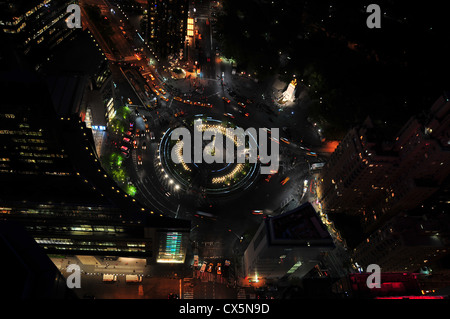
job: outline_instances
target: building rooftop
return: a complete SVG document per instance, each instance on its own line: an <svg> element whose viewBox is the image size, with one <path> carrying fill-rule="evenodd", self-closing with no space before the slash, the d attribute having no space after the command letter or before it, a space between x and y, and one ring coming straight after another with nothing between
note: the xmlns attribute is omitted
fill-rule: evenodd
<svg viewBox="0 0 450 319"><path fill-rule="evenodd" d="M334 246L332 238L321 221L314 208L310 203L305 203L295 209L277 216L268 218L266 221L266 225L268 232L269 243L272 245L294 245L310 247L311 246Z"/></svg>
<svg viewBox="0 0 450 319"><path fill-rule="evenodd" d="M83 92L88 82L88 76L70 75L66 75L56 76L52 75L47 77L46 80L55 110L58 116L63 117L69 117L74 114L79 112L79 106Z"/></svg>

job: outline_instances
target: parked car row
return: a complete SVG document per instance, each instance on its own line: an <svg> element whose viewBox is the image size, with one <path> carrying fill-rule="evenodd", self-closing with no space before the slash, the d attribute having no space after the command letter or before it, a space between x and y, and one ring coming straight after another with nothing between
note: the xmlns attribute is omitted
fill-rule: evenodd
<svg viewBox="0 0 450 319"><path fill-rule="evenodd" d="M128 130L125 134L125 136L122 140L122 143L120 149L121 152L127 159L130 155L131 150L134 146L134 133L133 135L134 128L134 124L132 123L131 122Z"/></svg>
<svg viewBox="0 0 450 319"><path fill-rule="evenodd" d="M205 260L200 268L200 272L202 273L207 272L211 273L214 271L218 274L216 275L221 275L223 270L221 261L220 263L219 261L214 267L214 264L211 262L209 263L206 261ZM226 259L224 264L227 268L230 264L230 261Z"/></svg>

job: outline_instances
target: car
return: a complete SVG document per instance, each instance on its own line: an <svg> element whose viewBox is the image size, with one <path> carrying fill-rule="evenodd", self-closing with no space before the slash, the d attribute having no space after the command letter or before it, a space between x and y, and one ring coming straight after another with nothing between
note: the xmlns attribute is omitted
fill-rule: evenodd
<svg viewBox="0 0 450 319"><path fill-rule="evenodd" d="M138 129L136 129L135 134L136 137L140 137L141 135L141 131Z"/></svg>
<svg viewBox="0 0 450 319"><path fill-rule="evenodd" d="M224 116L229 117L234 119L235 118L233 114L229 113L224 113Z"/></svg>
<svg viewBox="0 0 450 319"><path fill-rule="evenodd" d="M142 145L142 149L145 150L147 146L146 147L146 142L143 142Z"/></svg>
<svg viewBox="0 0 450 319"><path fill-rule="evenodd" d="M213 267L213 263L209 263L207 270L207 272L210 272L211 274Z"/></svg>
<svg viewBox="0 0 450 319"><path fill-rule="evenodd" d="M194 255L194 261L193 265L194 267L198 267L199 259L198 255Z"/></svg>
<svg viewBox="0 0 450 319"><path fill-rule="evenodd" d="M252 213L254 215L262 215L263 214L263 210L253 210Z"/></svg>
<svg viewBox="0 0 450 319"><path fill-rule="evenodd" d="M271 178L272 178L274 174L271 174L267 176L265 180L267 182L269 182Z"/></svg>
<svg viewBox="0 0 450 319"><path fill-rule="evenodd" d="M225 260L225 266L230 266L231 262L229 260Z"/></svg>
<svg viewBox="0 0 450 319"><path fill-rule="evenodd" d="M225 102L229 104L231 102L230 99L226 98L227 97L222 97L222 98Z"/></svg>
<svg viewBox="0 0 450 319"><path fill-rule="evenodd" d="M269 134L271 134L272 133L270 129L263 127L265 128L261 128Z"/></svg>
<svg viewBox="0 0 450 319"><path fill-rule="evenodd" d="M220 275L222 274L222 268L220 267L222 267L221 263L218 263L217 266L217 274Z"/></svg>
<svg viewBox="0 0 450 319"><path fill-rule="evenodd" d="M237 102L239 103L237 104L243 108L247 107L246 106L244 103L240 102Z"/></svg>
<svg viewBox="0 0 450 319"><path fill-rule="evenodd" d="M138 165L142 165L142 158L139 154L138 159Z"/></svg>
<svg viewBox="0 0 450 319"><path fill-rule="evenodd" d="M108 282L108 283L112 282L116 282L117 280L117 275L109 274L103 274L103 282Z"/></svg>
<svg viewBox="0 0 450 319"><path fill-rule="evenodd" d="M291 178L287 177L281 181L281 185L285 185L290 179Z"/></svg>
<svg viewBox="0 0 450 319"><path fill-rule="evenodd" d="M205 270L207 265L207 263L208 262L204 261L200 269L200 271L202 274Z"/></svg>
<svg viewBox="0 0 450 319"><path fill-rule="evenodd" d="M280 144L277 138L273 137L269 137L269 139L277 143L278 144Z"/></svg>

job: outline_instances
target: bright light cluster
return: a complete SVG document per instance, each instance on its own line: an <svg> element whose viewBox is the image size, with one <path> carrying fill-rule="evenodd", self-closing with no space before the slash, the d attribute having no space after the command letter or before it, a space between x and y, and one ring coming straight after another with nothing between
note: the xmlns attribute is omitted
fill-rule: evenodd
<svg viewBox="0 0 450 319"><path fill-rule="evenodd" d="M234 130L227 130L227 128L220 125L219 125L202 124L198 126L199 130L201 127L202 132L209 131L211 131L215 133L219 133L232 140L236 146L238 146L242 145L242 140L241 142L234 133Z"/></svg>
<svg viewBox="0 0 450 319"><path fill-rule="evenodd" d="M229 173L226 175L220 177L216 177L212 179L212 183L216 184L219 183L223 183L229 179L233 178L236 174L243 170L244 166L243 164L237 164L235 168Z"/></svg>
<svg viewBox="0 0 450 319"><path fill-rule="evenodd" d="M175 150L178 162L182 164L183 168L187 171L191 171L191 170L184 161L183 158L183 148L184 142L182 141L178 141L175 146Z"/></svg>

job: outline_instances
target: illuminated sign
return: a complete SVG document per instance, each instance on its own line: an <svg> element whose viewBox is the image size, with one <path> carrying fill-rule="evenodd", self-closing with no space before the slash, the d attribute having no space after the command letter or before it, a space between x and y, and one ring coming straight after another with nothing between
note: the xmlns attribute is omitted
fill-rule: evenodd
<svg viewBox="0 0 450 319"><path fill-rule="evenodd" d="M183 234L178 232L167 232L165 233L161 233L159 237L159 249L157 259L157 263L184 263L185 259L185 246L183 238Z"/></svg>
<svg viewBox="0 0 450 319"><path fill-rule="evenodd" d="M189 36L193 36L194 34L194 19L192 18L188 18L187 27L187 35Z"/></svg>

